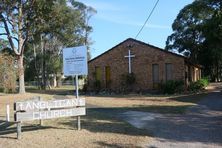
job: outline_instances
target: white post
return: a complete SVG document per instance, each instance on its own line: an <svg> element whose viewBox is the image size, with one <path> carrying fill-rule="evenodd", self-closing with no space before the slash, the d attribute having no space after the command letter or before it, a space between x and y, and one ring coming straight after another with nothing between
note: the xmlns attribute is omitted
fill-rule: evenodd
<svg viewBox="0 0 222 148"><path fill-rule="evenodd" d="M22 127L21 122L17 122L17 139L21 139L21 131L22 133L21 129L21 125Z"/></svg>
<svg viewBox="0 0 222 148"><path fill-rule="evenodd" d="M10 108L9 104L7 104L6 109L6 121L9 122L10 122Z"/></svg>
<svg viewBox="0 0 222 148"><path fill-rule="evenodd" d="M131 57L130 50L128 51L129 57L129 74L131 74Z"/></svg>
<svg viewBox="0 0 222 148"><path fill-rule="evenodd" d="M76 97L78 102L79 102L79 98L78 85L78 75L75 76L76 82ZM77 116L77 129L80 130L81 129L80 116Z"/></svg>
<svg viewBox="0 0 222 148"><path fill-rule="evenodd" d="M78 89L78 75L75 76L76 84L76 98L78 99L79 98Z"/></svg>
<svg viewBox="0 0 222 148"><path fill-rule="evenodd" d="M40 126L43 126L43 120L41 118L39 121ZM39 102L42 101L41 97L39 97L38 100ZM38 110L41 111L41 109Z"/></svg>

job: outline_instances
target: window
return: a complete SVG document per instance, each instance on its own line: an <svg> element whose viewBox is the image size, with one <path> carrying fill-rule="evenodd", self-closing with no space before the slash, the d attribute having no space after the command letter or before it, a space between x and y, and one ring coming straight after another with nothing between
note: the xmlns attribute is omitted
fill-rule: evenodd
<svg viewBox="0 0 222 148"><path fill-rule="evenodd" d="M152 67L153 83L154 84L159 83L159 65L157 64L153 64Z"/></svg>
<svg viewBox="0 0 222 148"><path fill-rule="evenodd" d="M172 64L170 63L166 63L165 66L166 80L166 81L171 80L173 80L173 73Z"/></svg>
<svg viewBox="0 0 222 148"><path fill-rule="evenodd" d="M102 81L101 80L101 68L97 66L96 68L95 66L95 76L96 80Z"/></svg>

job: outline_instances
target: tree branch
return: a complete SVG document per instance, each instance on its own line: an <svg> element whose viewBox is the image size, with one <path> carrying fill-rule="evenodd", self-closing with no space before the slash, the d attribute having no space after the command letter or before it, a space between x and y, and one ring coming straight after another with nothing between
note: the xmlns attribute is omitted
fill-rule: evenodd
<svg viewBox="0 0 222 148"><path fill-rule="evenodd" d="M10 37L16 40L18 42L20 41L15 37Z"/></svg>
<svg viewBox="0 0 222 148"><path fill-rule="evenodd" d="M7 33L0 33L0 37L2 35L7 35Z"/></svg>
<svg viewBox="0 0 222 148"><path fill-rule="evenodd" d="M11 47L17 56L18 55L19 55L18 51L16 49L12 40L12 37L10 33L8 25L3 15L1 13L0 15L0 19L2 20L5 27L4 26L7 36L7 37Z"/></svg>

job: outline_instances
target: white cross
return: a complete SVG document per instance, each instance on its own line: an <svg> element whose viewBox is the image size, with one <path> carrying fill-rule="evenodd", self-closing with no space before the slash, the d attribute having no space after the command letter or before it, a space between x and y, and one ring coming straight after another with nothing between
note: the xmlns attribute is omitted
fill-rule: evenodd
<svg viewBox="0 0 222 148"><path fill-rule="evenodd" d="M128 51L128 55L123 57L128 58L128 62L129 66L128 69L129 67L129 75L131 72L131 58L135 57L135 55L131 55L131 53L129 49Z"/></svg>

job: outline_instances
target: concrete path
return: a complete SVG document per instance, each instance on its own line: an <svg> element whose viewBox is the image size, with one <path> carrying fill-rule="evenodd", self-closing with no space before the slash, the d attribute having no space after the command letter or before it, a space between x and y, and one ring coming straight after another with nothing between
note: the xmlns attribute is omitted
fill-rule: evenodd
<svg viewBox="0 0 222 148"><path fill-rule="evenodd" d="M137 112L131 111L121 114L124 120L128 121L131 124L138 128L145 129L152 132L154 137L152 142L145 146L151 148L167 148L176 147L185 148L213 148L222 147L222 92L218 91L210 93L196 106L189 109L185 115L175 115L169 114L165 115L157 114L153 114L145 112Z"/></svg>

